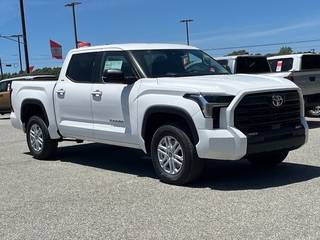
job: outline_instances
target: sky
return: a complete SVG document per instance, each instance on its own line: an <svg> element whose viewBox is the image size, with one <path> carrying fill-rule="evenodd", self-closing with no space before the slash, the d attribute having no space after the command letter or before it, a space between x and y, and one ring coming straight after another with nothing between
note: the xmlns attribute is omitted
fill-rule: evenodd
<svg viewBox="0 0 320 240"><path fill-rule="evenodd" d="M144 43L172 43L187 44L186 24L179 20L194 20L188 24L189 39L190 45L196 46L214 57L222 56L238 50L245 50L251 54L262 53L260 54L275 53L285 46L291 47L294 52L300 52L314 50L320 53L320 0L314 0L240 0L219 1L215 0L89 0L76 0L82 4L75 6L76 25L78 40L96 45L139 42ZM61 67L63 60L53 59L50 50L50 39L62 45L63 58L75 45L74 28L72 8L64 6L72 2L67 0L23 0L29 63L35 69L47 67ZM18 48L17 38L8 39L3 37L22 34L22 26L20 6L20 0L0 0L0 56L4 73L19 72L20 68ZM21 44L22 69L25 69L25 47Z"/></svg>

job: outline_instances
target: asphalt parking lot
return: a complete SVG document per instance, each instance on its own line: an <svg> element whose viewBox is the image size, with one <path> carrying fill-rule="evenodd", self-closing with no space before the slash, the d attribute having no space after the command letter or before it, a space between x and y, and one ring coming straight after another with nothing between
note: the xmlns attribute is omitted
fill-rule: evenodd
<svg viewBox="0 0 320 240"><path fill-rule="evenodd" d="M60 143L53 161L38 161L29 154L24 134L10 125L9 115L2 115L0 119L0 142L1 146L0 165L0 239L320 239L320 149L319 145L320 135L320 118L307 118L310 127L309 142L301 148L290 153L285 162L273 169L262 169L254 167L245 160L237 161L207 161L203 172L198 181L185 187L171 186L159 181L152 165L150 158L141 151L86 142L82 144L70 142Z"/></svg>

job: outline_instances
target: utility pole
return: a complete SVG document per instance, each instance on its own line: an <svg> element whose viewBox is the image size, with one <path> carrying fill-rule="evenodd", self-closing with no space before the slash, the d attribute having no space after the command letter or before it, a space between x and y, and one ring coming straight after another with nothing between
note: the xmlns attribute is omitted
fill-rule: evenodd
<svg viewBox="0 0 320 240"><path fill-rule="evenodd" d="M1 57L0 58L0 71L1 75L1 79L2 81L4 77L3 72L2 66Z"/></svg>
<svg viewBox="0 0 320 240"><path fill-rule="evenodd" d="M28 73L30 73L29 64L28 50L27 43L27 38L26 31L25 20L24 11L23 0L20 0L21 19L22 23L23 39L24 49L25 53L25 57L26 71Z"/></svg>
<svg viewBox="0 0 320 240"><path fill-rule="evenodd" d="M21 51L20 44L20 37L23 37L23 35L13 35L10 37L17 37L18 41L17 39L18 43L18 48L19 56L20 68L20 72L24 71L22 69Z"/></svg>
<svg viewBox="0 0 320 240"><path fill-rule="evenodd" d="M23 72L22 67L21 51L20 45L21 43L20 41L20 37L23 37L23 35L16 35L6 36L2 36L0 33L0 37L13 41L18 42L18 50L19 54L20 68L20 72ZM11 39L14 38L15 38L16 36L17 40Z"/></svg>

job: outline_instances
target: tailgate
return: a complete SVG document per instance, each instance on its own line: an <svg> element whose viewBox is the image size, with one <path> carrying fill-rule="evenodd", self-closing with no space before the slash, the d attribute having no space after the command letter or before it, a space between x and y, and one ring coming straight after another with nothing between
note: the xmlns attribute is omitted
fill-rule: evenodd
<svg viewBox="0 0 320 240"><path fill-rule="evenodd" d="M295 71L293 71L290 75L293 79L294 83L300 87L302 91L303 95L310 95L320 93L320 69L318 70L319 69L315 70Z"/></svg>

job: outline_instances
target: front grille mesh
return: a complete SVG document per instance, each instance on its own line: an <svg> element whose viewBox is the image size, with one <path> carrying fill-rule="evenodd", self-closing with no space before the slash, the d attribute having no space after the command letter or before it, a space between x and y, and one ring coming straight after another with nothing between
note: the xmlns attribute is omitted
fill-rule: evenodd
<svg viewBox="0 0 320 240"><path fill-rule="evenodd" d="M239 103L235 110L235 127L242 131L243 133L247 134L255 132L272 130L279 129L284 127L288 127L300 124L300 101L299 95L297 91L284 91L282 92L272 92L253 94L246 95ZM272 104L272 97L275 95L279 95L283 98L284 102L281 106L277 107Z"/></svg>

